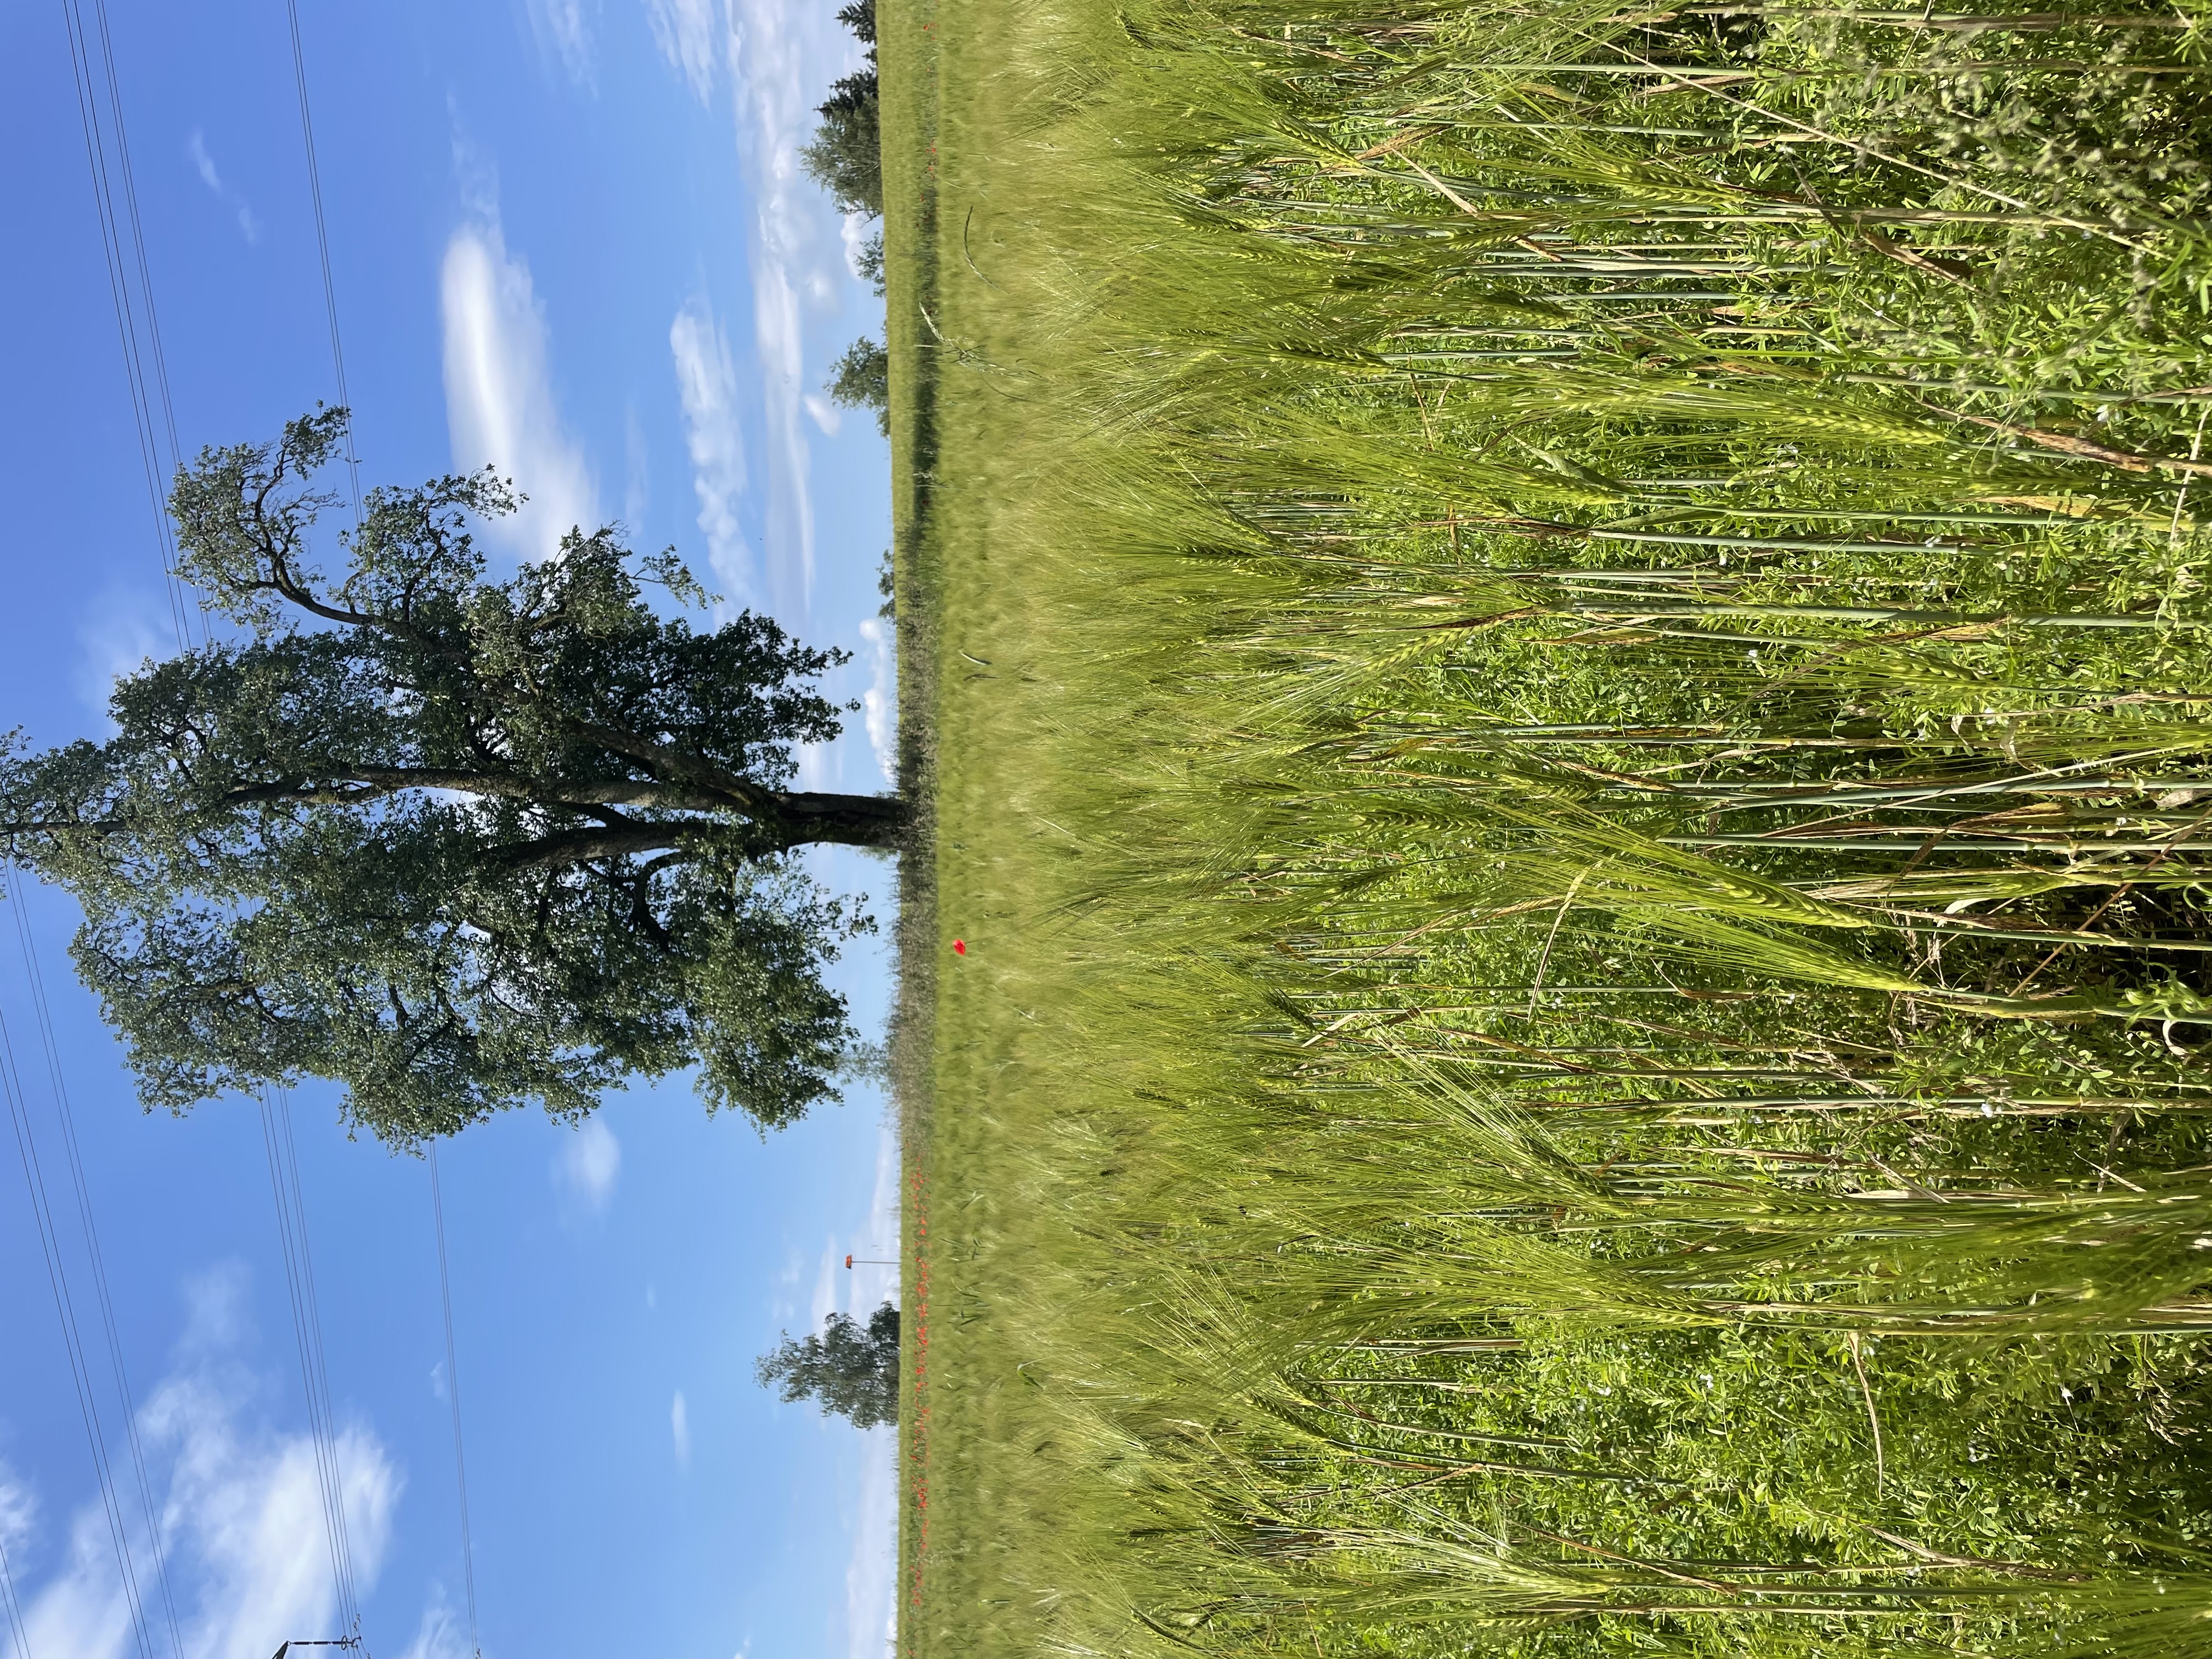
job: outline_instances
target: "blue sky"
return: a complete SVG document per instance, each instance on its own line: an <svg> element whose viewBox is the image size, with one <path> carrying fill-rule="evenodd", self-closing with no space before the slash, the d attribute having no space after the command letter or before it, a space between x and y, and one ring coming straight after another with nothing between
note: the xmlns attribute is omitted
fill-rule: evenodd
<svg viewBox="0 0 2212 1659"><path fill-rule="evenodd" d="M838 743L802 759L816 787L884 788L891 674L873 579L888 534L888 457L873 426L821 400L828 363L882 313L850 266L856 235L795 164L828 83L860 61L829 0L400 0L354 7L300 4L334 280L364 483L496 464L533 498L494 535L505 558L538 557L570 523L621 520L641 547L674 544L728 601L769 611L804 639L854 653L832 689L867 705ZM755 1356L835 1306L864 1311L895 1284L890 1269L842 1270L843 1254L896 1255L896 1149L872 1087L764 1144L742 1121L708 1119L683 1081L618 1096L580 1133L518 1112L471 1133L441 1153L482 1645L487 1656L878 1656L890 1613L895 1470L890 1440L776 1401L751 1380ZM148 1614L148 1658L264 1659L283 1639L335 1634L335 1602L276 1220L256 1109L227 1101L179 1121L137 1110L117 1048L67 969L70 902L18 889L36 951L26 959L0 915L0 1010L52 1202ZM106 684L173 640L59 3L0 9L0 720L39 746L102 732ZM194 8L106 0L108 27L180 447L259 438L336 392L283 0ZM428 1170L340 1131L329 1095L307 1089L292 1104L364 1632L383 1659L450 1659L468 1646ZM26 1185L0 1136L0 1533L32 1659L106 1659L139 1653ZM58 1091L69 1098L155 1518L143 1522L62 1138ZM885 963L870 946L837 968L864 1029L879 1028L889 995ZM844 854L817 866L833 885L886 893L888 869ZM42 971L56 1038L49 1066L28 988Z"/></svg>

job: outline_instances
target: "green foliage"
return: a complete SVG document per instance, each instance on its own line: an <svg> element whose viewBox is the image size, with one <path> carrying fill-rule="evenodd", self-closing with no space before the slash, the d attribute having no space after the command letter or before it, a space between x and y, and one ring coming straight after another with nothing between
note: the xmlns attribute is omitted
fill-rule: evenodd
<svg viewBox="0 0 2212 1659"><path fill-rule="evenodd" d="M848 408L866 408L874 411L880 429L888 436L890 398L890 356L884 347L872 338L864 336L854 343L833 366L831 376L825 388L833 401Z"/></svg>
<svg viewBox="0 0 2212 1659"><path fill-rule="evenodd" d="M828 1315L822 1332L795 1340L786 1334L777 1347L757 1363L757 1375L763 1386L777 1387L787 1402L813 1397L823 1412L843 1415L860 1429L897 1424L900 1383L900 1314L896 1305L886 1300L863 1325L840 1311Z"/></svg>
<svg viewBox="0 0 2212 1659"><path fill-rule="evenodd" d="M935 1084L915 1136L935 1334L906 1536L908 1651L1445 1655L2142 1653L2187 1650L2212 1600L2205 1158L2212 618L2200 580L2207 333L2197 10L1931 14L1770 7L1741 18L1652 18L1598 7L984 4L884 41L891 82L939 53L927 268L892 276L932 305L898 377L935 423L901 577L938 633Z"/></svg>
<svg viewBox="0 0 2212 1659"><path fill-rule="evenodd" d="M870 286L878 298L885 298L886 291L884 240L882 231L878 230L863 242L854 259L856 271Z"/></svg>
<svg viewBox="0 0 2212 1659"><path fill-rule="evenodd" d="M802 164L810 177L831 194L842 211L880 218L884 211L874 0L856 0L837 11L837 19L869 46L866 66L834 82L830 95L817 110L821 118L814 139L799 151ZM872 261L864 256L863 272L881 293L881 241L879 234L872 243Z"/></svg>
<svg viewBox="0 0 2212 1659"><path fill-rule="evenodd" d="M819 106L820 120L814 138L799 151L801 163L809 177L832 196L841 211L880 217L884 209L878 104L873 71L864 71L837 82L832 98Z"/></svg>
<svg viewBox="0 0 2212 1659"><path fill-rule="evenodd" d="M0 829L11 862L70 890L85 911L73 956L127 1043L147 1105L172 1108L313 1075L341 1082L352 1121L404 1146L531 1100L574 1121L623 1079L698 1066L702 1096L774 1127L824 1097L852 1033L819 969L861 921L809 883L791 854L815 840L885 845L902 820L896 800L793 792L793 744L834 738L841 714L813 685L836 654L802 647L750 612L703 634L653 611L642 582L695 605L707 598L672 554L635 558L606 531L568 535L557 556L491 580L466 522L512 510L514 495L490 473L370 493L335 579L317 567L308 532L333 500L310 483L343 434L343 410L292 422L279 442L207 451L175 483L180 573L241 630L122 678L111 701L115 737L0 759Z"/></svg>

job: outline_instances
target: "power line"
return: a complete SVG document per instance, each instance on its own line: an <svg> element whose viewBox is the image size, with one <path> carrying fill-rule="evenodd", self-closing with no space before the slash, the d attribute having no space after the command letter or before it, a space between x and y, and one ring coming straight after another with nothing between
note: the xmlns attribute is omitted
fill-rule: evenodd
<svg viewBox="0 0 2212 1659"><path fill-rule="evenodd" d="M16 1591L11 1567L7 1555L4 1524L0 1524L0 1599L4 1599L4 1606L17 1659L30 1659L30 1652L20 1601Z"/></svg>
<svg viewBox="0 0 2212 1659"><path fill-rule="evenodd" d="M82 0L62 2L117 328L178 645L188 647L191 629L161 483L182 462L104 0L92 0L94 28L88 28ZM289 1100L273 1108L264 1092L260 1104L337 1594L349 1644L359 1645L361 1622L345 1511L343 1486ZM11 1049L7 1057L18 1140L94 1450L143 1659L152 1659L150 1637L117 1501L81 1339ZM86 1186L34 955L27 930L21 933L110 1350L123 1394L132 1458L158 1557L160 1540ZM295 71L340 403L346 401L345 379L295 0L288 0ZM173 1645L182 1653L165 1573L161 1586ZM348 456L358 522L360 504L357 461L349 436ZM100 88L104 78L107 121L102 122Z"/></svg>
<svg viewBox="0 0 2212 1659"><path fill-rule="evenodd" d="M166 508L164 482L180 456L136 196L104 0L93 0L96 30L87 29L81 0L61 1L104 256L143 473L152 508L174 630L180 648L189 642L189 607L176 573L176 550ZM100 86L104 78L107 94L107 120L101 119ZM95 43L105 76L94 74ZM131 276L134 265L138 277L135 298ZM126 228L132 252L125 255Z"/></svg>
<svg viewBox="0 0 2212 1659"><path fill-rule="evenodd" d="M4 1013L0 1013L0 1091L6 1095L21 1166L68 1357L81 1414L96 1473L131 1629L141 1659L154 1659L154 1651L133 1566L125 1521L116 1492L103 1428L66 1273L36 1141Z"/></svg>
<svg viewBox="0 0 2212 1659"><path fill-rule="evenodd" d="M360 1616L345 1513L343 1488L302 1196L298 1179L296 1149L292 1135L289 1097L272 1102L265 1089L258 1097L268 1164L316 1464L325 1527L341 1623L350 1637L359 1635Z"/></svg>
<svg viewBox="0 0 2212 1659"><path fill-rule="evenodd" d="M136 1416L134 1402L99 1239L95 1212L74 1124L74 1114L44 986L43 975L21 895L9 895L27 982L46 1060L51 1087L116 1388L122 1407L125 1435L173 1654L183 1659L181 1636L167 1575L161 1528Z"/></svg>
<svg viewBox="0 0 2212 1659"><path fill-rule="evenodd" d="M481 1659L473 1568L473 1554L468 1504L460 1405L441 1182L435 1146L434 1141L428 1146L443 1318L447 1361L446 1381L451 1411L464 1556L465 1579L471 1652L475 1659Z"/></svg>
<svg viewBox="0 0 2212 1659"><path fill-rule="evenodd" d="M296 0L287 0L293 64L330 337L339 405L350 409L313 131L301 28ZM357 526L362 509L358 461L349 421L346 434L346 456Z"/></svg>

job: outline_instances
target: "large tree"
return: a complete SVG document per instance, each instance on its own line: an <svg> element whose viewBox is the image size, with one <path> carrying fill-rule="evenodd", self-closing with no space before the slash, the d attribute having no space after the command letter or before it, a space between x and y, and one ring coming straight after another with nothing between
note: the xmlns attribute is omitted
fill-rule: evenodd
<svg viewBox="0 0 2212 1659"><path fill-rule="evenodd" d="M799 1340L785 1334L778 1347L757 1361L757 1374L763 1385L777 1387L787 1402L813 1396L824 1412L842 1414L861 1428L896 1424L899 1394L900 1314L896 1305L886 1300L863 1327L849 1316L836 1311L827 1316L823 1330Z"/></svg>
<svg viewBox="0 0 2212 1659"><path fill-rule="evenodd" d="M312 1075L341 1082L352 1120L402 1145L531 1101L574 1121L623 1079L696 1066L702 1097L776 1127L830 1095L854 1036L821 966L865 921L809 881L793 854L811 842L892 848L905 820L896 799L795 791L793 747L835 737L842 713L816 684L837 654L805 647L749 612L702 632L646 602L658 583L673 610L709 601L672 554L635 557L611 530L569 533L556 555L494 580L468 524L512 511L520 499L491 472L371 492L326 575L310 547L311 526L336 500L312 483L343 435L343 410L293 421L278 442L205 451L173 488L181 573L229 624L203 645L120 679L110 703L116 735L39 753L0 750L0 854L72 891L84 909L74 959L127 1042L146 1104L172 1108Z"/></svg>

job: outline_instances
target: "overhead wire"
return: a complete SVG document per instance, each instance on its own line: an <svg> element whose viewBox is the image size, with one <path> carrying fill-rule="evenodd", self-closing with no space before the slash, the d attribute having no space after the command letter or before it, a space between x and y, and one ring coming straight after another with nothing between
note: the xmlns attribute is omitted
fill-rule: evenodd
<svg viewBox="0 0 2212 1659"><path fill-rule="evenodd" d="M467 1492L460 1402L441 1180L434 1141L428 1148L446 1349L446 1387L450 1406L462 1536L464 1571L471 1659L481 1659L473 1570L473 1552Z"/></svg>
<svg viewBox="0 0 2212 1659"><path fill-rule="evenodd" d="M180 457L142 226L138 214L105 1L94 0L94 29L87 27L82 0L61 1L112 301L144 477L155 519L173 629L180 648L188 643L190 608L177 569L176 549L167 517L163 484ZM102 121L100 81L106 88L106 119ZM94 47L105 75L94 73ZM134 294L131 276L134 266L138 282Z"/></svg>
<svg viewBox="0 0 2212 1659"><path fill-rule="evenodd" d="M9 897L27 983L47 1067L51 1091L83 1237L85 1253L123 1418L125 1433L173 1654L182 1659L183 1645L173 1597L168 1580L161 1527L137 1424L134 1392L131 1385L100 1242L94 1207L74 1124L74 1112L48 1005L42 973L22 894L10 891Z"/></svg>
<svg viewBox="0 0 2212 1659"><path fill-rule="evenodd" d="M361 1621L336 1424L328 1383L328 1370L288 1094L263 1089L258 1095L259 1111L313 1449L325 1534L341 1624L349 1638L359 1638Z"/></svg>
<svg viewBox="0 0 2212 1659"><path fill-rule="evenodd" d="M297 0L286 0L294 71L337 395L340 406L350 410L323 198L321 191ZM362 511L358 459L349 421L346 431L346 456L357 529Z"/></svg>
<svg viewBox="0 0 2212 1659"><path fill-rule="evenodd" d="M0 1516L0 1604L3 1602L16 1659L31 1659L27 1637L6 1547L5 1516Z"/></svg>
<svg viewBox="0 0 2212 1659"><path fill-rule="evenodd" d="M89 26L82 0L62 0L63 18L110 296L173 625L180 648L189 645L190 622L161 485L180 454L113 48L104 0L93 0ZM84 1249L123 1417L124 1429L172 1652L181 1659L183 1644L167 1572L161 1522L154 1498L68 1091L27 915L17 895L9 894L47 1066L60 1135L83 1237ZM12 1044L6 1054L12 1116L50 1276L136 1640L143 1655L151 1659L154 1640L88 1358ZM7 1593L15 1607L11 1575Z"/></svg>
<svg viewBox="0 0 2212 1659"><path fill-rule="evenodd" d="M192 610L180 574L161 481L179 468L182 458L133 173L105 0L93 0L89 27L82 0L63 0L64 15L118 338L177 642L189 647ZM274 1110L264 1096L264 1124L338 1607L351 1644L360 1646L360 1613L346 1518L342 1471L288 1101ZM20 1106L20 1079L15 1079L17 1132L64 1328L143 1659L154 1659L143 1598L118 1503L100 1423L30 1126ZM21 938L34 992L103 1320L123 1399L131 1455L159 1565L161 1540L82 1164L31 939L25 930ZM299 85L326 304L331 307L332 344L343 401L343 373L303 74ZM160 1583L173 1649L181 1659L182 1646L165 1570ZM291 15L295 73L301 69L296 6ZM204 609L200 607L202 641L212 639Z"/></svg>
<svg viewBox="0 0 2212 1659"><path fill-rule="evenodd" d="M45 1175L4 1011L0 1011L0 1091L6 1097L18 1153L70 1364L78 1406L95 1469L112 1547L115 1554L130 1628L141 1659L155 1659L155 1646L149 1629L100 1412Z"/></svg>

